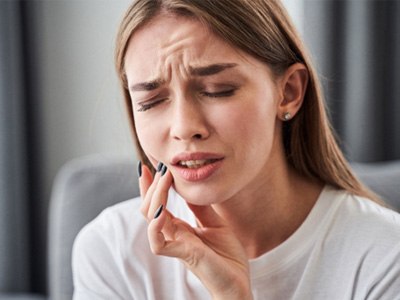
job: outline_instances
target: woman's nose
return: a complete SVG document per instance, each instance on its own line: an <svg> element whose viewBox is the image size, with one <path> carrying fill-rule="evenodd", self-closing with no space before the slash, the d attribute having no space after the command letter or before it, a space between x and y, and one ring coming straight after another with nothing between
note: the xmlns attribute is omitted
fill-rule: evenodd
<svg viewBox="0 0 400 300"><path fill-rule="evenodd" d="M177 140L187 141L195 139L199 140L208 138L209 134L210 134L205 116L200 105L196 102L189 100L178 101L175 102L173 110L173 114L170 121L171 122L170 133L171 137Z"/></svg>

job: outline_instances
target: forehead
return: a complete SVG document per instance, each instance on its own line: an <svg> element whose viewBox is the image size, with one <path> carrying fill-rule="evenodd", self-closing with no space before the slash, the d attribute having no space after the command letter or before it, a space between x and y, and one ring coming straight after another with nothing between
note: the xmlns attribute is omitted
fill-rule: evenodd
<svg viewBox="0 0 400 300"><path fill-rule="evenodd" d="M192 18L163 14L154 18L147 24L134 33L129 42L125 58L125 69L128 79L137 78L139 75L141 79L154 77L159 75L167 65L178 64L184 68L188 68L216 63L249 62L250 57L237 48L232 46L214 34L204 24Z"/></svg>
<svg viewBox="0 0 400 300"><path fill-rule="evenodd" d="M214 36L204 24L194 18L175 15L168 13L160 13L154 17L147 23L136 31L132 36L128 48L140 48L146 45L148 49L152 46L165 47L178 42L183 42L187 40L192 43L200 39L214 38Z"/></svg>

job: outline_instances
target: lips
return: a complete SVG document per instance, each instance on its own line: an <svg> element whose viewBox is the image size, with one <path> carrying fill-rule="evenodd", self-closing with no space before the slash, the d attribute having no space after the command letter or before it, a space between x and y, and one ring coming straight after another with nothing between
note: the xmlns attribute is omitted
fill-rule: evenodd
<svg viewBox="0 0 400 300"><path fill-rule="evenodd" d="M218 170L221 165L224 158L221 154L209 153L197 152L195 153L182 153L176 156L172 159L171 164L175 170L177 175L178 175L184 180L192 182L204 180L208 178L214 174Z"/></svg>
<svg viewBox="0 0 400 300"><path fill-rule="evenodd" d="M219 159L204 159L200 160L183 160L179 161L178 165L184 167L191 169L194 169L202 167L206 165L214 162L218 160Z"/></svg>
<svg viewBox="0 0 400 300"><path fill-rule="evenodd" d="M172 158L171 163L173 165L196 165L196 164L200 165L209 162L220 160L224 158L224 156L220 154L215 153L199 152L182 152Z"/></svg>

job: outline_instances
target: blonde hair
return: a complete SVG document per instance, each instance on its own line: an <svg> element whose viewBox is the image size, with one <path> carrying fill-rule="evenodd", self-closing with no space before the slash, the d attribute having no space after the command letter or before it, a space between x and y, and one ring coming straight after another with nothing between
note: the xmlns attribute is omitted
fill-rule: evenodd
<svg viewBox="0 0 400 300"><path fill-rule="evenodd" d="M137 0L131 5L122 21L117 38L116 51L116 67L121 82L131 126L135 139L140 157L145 164L152 167L137 138L130 97L126 81L124 61L127 47L131 36L140 28L159 13L164 12L194 18L206 25L210 30L233 46L237 47L256 58L266 63L276 75L282 74L288 67L295 63L303 63L309 71L309 80L302 107L292 120L284 124L283 131L283 139L287 160L300 174L312 179L317 179L334 186L348 191L353 194L369 198L379 202L378 197L366 187L356 178L337 143L326 112L324 99L318 78L307 51L281 3L277 0L142 0Z"/></svg>

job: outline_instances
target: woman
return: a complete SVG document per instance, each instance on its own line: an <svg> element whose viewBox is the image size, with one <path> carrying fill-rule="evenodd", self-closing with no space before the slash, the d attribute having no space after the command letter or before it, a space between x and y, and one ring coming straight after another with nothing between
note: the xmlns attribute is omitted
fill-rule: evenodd
<svg viewBox="0 0 400 300"><path fill-rule="evenodd" d="M130 118L141 160L139 167L141 198L124 202L108 209L81 231L75 243L73 264L76 299L400 299L400 215L378 205L376 197L356 179L335 142L326 114L317 76L302 44L282 5L276 0L233 1L229 0L138 0L129 9L121 25L117 41L117 65Z"/></svg>

